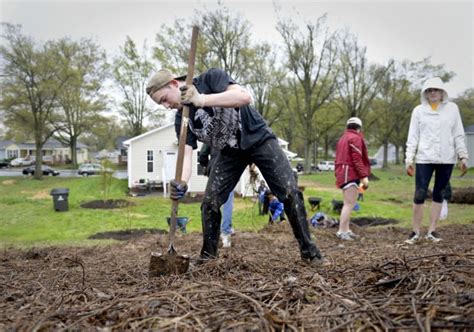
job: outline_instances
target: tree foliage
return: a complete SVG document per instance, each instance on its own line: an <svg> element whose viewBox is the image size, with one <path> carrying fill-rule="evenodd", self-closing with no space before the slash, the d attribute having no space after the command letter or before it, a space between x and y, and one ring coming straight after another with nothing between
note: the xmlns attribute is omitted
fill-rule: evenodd
<svg viewBox="0 0 474 332"><path fill-rule="evenodd" d="M70 147L72 164L77 168L77 153L76 149L79 137L89 130L93 126L95 122L100 121L100 112L106 109L106 97L100 93L107 69L105 52L101 51L99 46L89 40L82 40L78 42L63 40L58 46L63 56L68 59L69 69L71 73L71 77L61 90L58 97L58 105L56 114L52 122L57 131L58 140Z"/></svg>
<svg viewBox="0 0 474 332"><path fill-rule="evenodd" d="M279 45L252 39L250 22L239 14L222 6L213 11L201 10L188 19L178 19L170 26L162 26L158 29L151 60L145 43L141 51L129 36L111 64L111 76L120 95L118 111L125 123L116 118L104 117L100 114L112 101L101 94L107 70L105 54L98 45L87 39L75 41L66 38L39 44L21 33L21 27L2 23L1 66L1 91L0 110L7 136L20 141L35 140L37 165L41 163L41 146L54 134L71 148L71 155L75 164L75 146L79 138L93 149L113 149L117 135L136 136L153 127L163 125L165 111L148 107L149 100L145 92L146 82L158 66L168 68L179 75L186 74L192 26L197 24L200 28L196 61L196 75L212 67L222 68L252 93L255 107L276 133L290 143L290 148L306 159L307 170L311 161L315 163L321 152L328 160L348 117L357 116L362 118L367 141L376 145L393 143L400 151L405 145L411 111L418 103L422 84L428 77L439 76L447 83L455 74L426 58L416 62L391 60L386 65L369 62L366 49L350 31L329 31L325 15L313 21L280 20L276 27L284 42ZM466 126L474 123L474 89L469 89L456 99Z"/></svg>
<svg viewBox="0 0 474 332"><path fill-rule="evenodd" d="M267 121L269 126L272 126L274 122L281 120L283 108L278 105L278 101L280 94L279 86L285 78L286 74L284 69L279 67L277 60L277 55L273 46L267 43L263 43L254 46L252 56L249 56L249 62L248 67L252 69L248 71L247 82L247 86L252 93L255 107Z"/></svg>
<svg viewBox="0 0 474 332"><path fill-rule="evenodd" d="M136 136L143 133L144 120L150 115L151 110L146 103L148 96L145 91L147 81L156 68L148 58L146 45L145 44L140 55L138 51L135 43L131 38L127 36L124 46L120 50L120 55L115 58L112 65L113 77L115 82L123 98L121 102L119 112L126 120L130 129L130 134Z"/></svg>
<svg viewBox="0 0 474 332"><path fill-rule="evenodd" d="M339 61L340 71L337 80L338 98L337 103L342 110L346 113L347 118L354 117L364 118L370 107L372 101L380 91L386 73L392 65L391 61L385 66L377 65L369 62L366 55L366 47L361 46L354 35L346 31L346 32L340 35L340 56Z"/></svg>
<svg viewBox="0 0 474 332"><path fill-rule="evenodd" d="M453 100L459 107L464 127L474 125L474 88L466 90L462 95Z"/></svg>
<svg viewBox="0 0 474 332"><path fill-rule="evenodd" d="M43 176L41 170L42 148L47 139L51 137L55 130L50 123L53 113L57 106L58 97L61 90L71 77L68 60L61 53L61 42L50 41L39 46L30 38L22 34L21 27L2 22L2 37L4 41L0 47L1 67L1 97L0 104L9 123L14 122L26 132L29 132L34 140L36 148L36 167L35 178L39 179Z"/></svg>
<svg viewBox="0 0 474 332"><path fill-rule="evenodd" d="M293 21L280 21L277 25L277 29L283 38L286 60L286 66L290 71L289 75L288 86L281 89L288 89L298 96L296 100L297 104L293 106L293 112L302 130L306 160L306 169L309 169L309 158L312 144L316 143L318 136L318 128L315 121L316 114L324 105L330 101L336 88L337 69L335 65L337 59L338 51L335 42L335 33L330 33L326 25L326 17L322 16L314 22L307 22L302 31Z"/></svg>
<svg viewBox="0 0 474 332"><path fill-rule="evenodd" d="M388 167L388 152L389 144L394 144L396 151L396 163L400 163L401 153L405 147L412 110L420 103L420 93L422 83L428 78L435 76L443 77L443 80L447 82L452 77L452 73L446 71L443 65L432 66L428 58L418 62L411 62L406 60L402 62L392 61L392 64L384 76L379 93L369 109L366 119L366 128L375 143L384 147L383 168Z"/></svg>
<svg viewBox="0 0 474 332"><path fill-rule="evenodd" d="M108 150L112 150L116 148L116 138L119 136L127 136L126 124L120 122L120 119L116 116L105 117L100 115L96 120L92 127L85 133L81 139L82 142L88 146L91 150L99 151L104 149Z"/></svg>

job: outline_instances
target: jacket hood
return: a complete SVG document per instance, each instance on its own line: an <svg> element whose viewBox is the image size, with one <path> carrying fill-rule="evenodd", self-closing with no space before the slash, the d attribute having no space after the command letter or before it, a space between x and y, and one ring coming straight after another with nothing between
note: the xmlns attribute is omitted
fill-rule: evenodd
<svg viewBox="0 0 474 332"><path fill-rule="evenodd" d="M426 97L425 92L427 89L432 88L439 89L443 91L442 96L442 103L444 103L448 101L448 94L444 86L444 84L440 77L434 77L429 79L423 84L423 86L420 95L422 104L428 104L428 101Z"/></svg>

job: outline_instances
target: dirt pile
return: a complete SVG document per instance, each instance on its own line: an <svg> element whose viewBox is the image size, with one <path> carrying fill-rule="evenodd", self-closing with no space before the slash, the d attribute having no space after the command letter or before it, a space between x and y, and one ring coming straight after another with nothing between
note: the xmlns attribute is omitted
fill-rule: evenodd
<svg viewBox="0 0 474 332"><path fill-rule="evenodd" d="M121 199L109 199L107 200L96 200L83 203L80 205L82 208L99 209L109 209L124 208L126 207L135 205L134 203L127 200Z"/></svg>
<svg viewBox="0 0 474 332"><path fill-rule="evenodd" d="M474 187L468 187L466 188L457 188L452 190L452 198L450 199L450 203L465 204L474 204Z"/></svg>
<svg viewBox="0 0 474 332"><path fill-rule="evenodd" d="M392 329L396 330L453 329L470 331L474 329L474 279L472 275L474 260L474 225L451 225L439 230L444 240L436 245L424 241L414 247L402 244L409 231L392 226L380 228L366 227L353 228L362 236L360 240L349 242L338 241L335 236L336 229L311 229L321 250L332 265L328 267L310 267L300 260L296 242L288 225L274 224L257 233L237 233L233 238L233 247L227 250L221 249L219 258L202 265L193 265L187 274L149 279L147 270L151 251L156 249L156 240L162 251L166 251L167 235L149 235L107 247L77 248L46 248L30 250L5 249L0 254L0 330L155 330L202 330L206 329L267 330ZM197 255L201 245L201 234L178 235L176 247L181 254Z"/></svg>
<svg viewBox="0 0 474 332"><path fill-rule="evenodd" d="M449 203L464 204L474 204L474 187L467 187L463 188L452 188L448 198L447 199ZM432 190L428 188L427 197L427 198L432 199Z"/></svg>

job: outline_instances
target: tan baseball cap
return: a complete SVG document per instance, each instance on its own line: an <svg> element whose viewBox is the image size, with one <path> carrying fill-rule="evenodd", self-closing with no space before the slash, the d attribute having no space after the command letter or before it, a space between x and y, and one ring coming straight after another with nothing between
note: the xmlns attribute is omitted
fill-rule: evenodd
<svg viewBox="0 0 474 332"><path fill-rule="evenodd" d="M161 69L155 74L151 77L147 84L146 88L146 92L150 97L157 91L166 85L173 80L177 79L179 80L183 79L183 76L177 77L169 70L164 68L162 69Z"/></svg>

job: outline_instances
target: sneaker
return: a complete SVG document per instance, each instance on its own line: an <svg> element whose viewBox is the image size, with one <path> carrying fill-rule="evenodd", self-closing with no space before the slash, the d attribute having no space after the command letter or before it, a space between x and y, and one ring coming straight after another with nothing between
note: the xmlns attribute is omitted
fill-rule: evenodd
<svg viewBox="0 0 474 332"><path fill-rule="evenodd" d="M344 232L338 231L336 234L337 237L342 240L346 240L350 241L354 240L353 236L352 238L349 231L348 232Z"/></svg>
<svg viewBox="0 0 474 332"><path fill-rule="evenodd" d="M437 232L434 231L429 233L425 236L426 241L427 240L433 242L440 242L442 240Z"/></svg>
<svg viewBox="0 0 474 332"><path fill-rule="evenodd" d="M354 239L357 239L359 236L354 233L353 232L349 230L348 232L347 232L350 237Z"/></svg>
<svg viewBox="0 0 474 332"><path fill-rule="evenodd" d="M222 234L221 237L223 245L223 248L227 248L231 247L231 234Z"/></svg>
<svg viewBox="0 0 474 332"><path fill-rule="evenodd" d="M405 243L410 244L414 244L418 241L420 240L420 236L419 233L413 232L412 232L407 240L404 241Z"/></svg>

